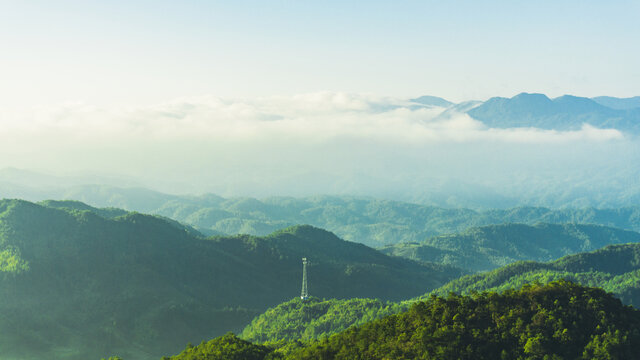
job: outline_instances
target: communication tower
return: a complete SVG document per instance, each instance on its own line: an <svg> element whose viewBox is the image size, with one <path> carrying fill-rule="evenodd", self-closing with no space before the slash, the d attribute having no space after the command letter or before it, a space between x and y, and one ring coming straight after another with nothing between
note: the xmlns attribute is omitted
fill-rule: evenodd
<svg viewBox="0 0 640 360"><path fill-rule="evenodd" d="M307 279L307 265L308 263L307 258L302 258L303 268L302 291L301 289L301 300L307 300L309 296L308 294Z"/></svg>

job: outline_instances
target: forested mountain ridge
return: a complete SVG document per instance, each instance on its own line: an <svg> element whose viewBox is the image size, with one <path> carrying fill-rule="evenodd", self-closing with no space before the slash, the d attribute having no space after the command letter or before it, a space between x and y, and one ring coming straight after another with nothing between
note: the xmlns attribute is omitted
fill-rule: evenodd
<svg viewBox="0 0 640 360"><path fill-rule="evenodd" d="M379 249L384 253L418 260L452 265L474 271L487 271L520 260L551 261L567 255L591 251L613 244L640 242L640 233L597 225L539 223L532 226L524 224L511 224L491 225L472 228L461 233L436 236L419 243L407 243L391 245Z"/></svg>
<svg viewBox="0 0 640 360"><path fill-rule="evenodd" d="M377 299L365 299L355 298L342 300L334 299L321 299L313 297L307 300L294 299L269 309L257 317L244 329L240 335L243 339L258 343L288 341L309 341L330 336L345 330L351 326L359 325L409 309L409 303L391 302L384 302Z"/></svg>
<svg viewBox="0 0 640 360"><path fill-rule="evenodd" d="M484 225L510 223L523 223L532 225L538 222L596 224L631 230L640 231L640 208L602 209L571 209L555 210L544 208L523 207L504 210L477 211L466 209L448 209L394 201L349 197L322 196L310 198L270 198L262 200L250 198L237 198L225 199L213 197L192 202L177 200L166 203L163 207L150 211L191 225L204 232L209 231L228 234L241 233L263 235L284 227L302 223L308 224L332 231L342 238L375 247L402 242L421 242L432 236L464 231L470 228Z"/></svg>
<svg viewBox="0 0 640 360"><path fill-rule="evenodd" d="M473 227L496 224L519 223L533 225L540 222L549 223L564 223L595 224L636 231L640 231L640 206L611 209L581 208L552 209L539 207L521 207L480 211L468 209L450 209L404 202L352 196L319 196L298 198L288 197L274 197L262 199L248 198L225 198L211 194L199 196L183 196L169 195L142 189L124 189L101 186L86 186L67 193L61 197L76 199L95 206L120 208L165 216L191 226L208 235L237 234L265 235L282 228L298 224L309 224L333 232L341 238L375 247L404 242L420 242L437 235L461 232Z"/></svg>
<svg viewBox="0 0 640 360"><path fill-rule="evenodd" d="M371 299L329 300L312 299L308 303L292 300L270 309L255 318L241 333L242 337L255 342L276 343L282 341L321 339L354 325L359 325L384 316L405 311L415 302L427 300L433 295L445 296L451 293L467 295L478 291L494 291L501 292L511 289L518 289L527 284L534 283L544 284L556 280L567 279L583 285L603 288L626 304L638 306L640 302L640 244L622 244L609 246L592 252L571 255L549 263L540 263L531 261L519 262L489 272L464 276L417 298L399 302L383 302Z"/></svg>
<svg viewBox="0 0 640 360"><path fill-rule="evenodd" d="M606 201L594 201L598 207L569 207L566 202L553 208L525 206L508 208L519 202L506 201L501 205L490 206L486 204L480 208L500 208L491 210L477 210L467 209L455 202L449 204L446 197L435 202L427 199L420 200L416 203L378 199L369 197L344 196L272 197L258 199L249 197L223 197L213 194L193 196L167 194L142 188L122 188L104 185L78 185L49 191L41 190L29 195L29 190L19 191L4 188L0 178L0 193L29 200L38 201L51 198L77 200L95 207L109 207L165 216L189 225L208 235L238 234L265 235L282 228L298 224L308 224L331 231L346 240L364 243L373 247L404 242L420 242L432 236L461 232L473 227L495 224L514 223L535 224L539 222L595 224L636 231L640 231L640 208L631 191L626 203L632 206L609 208ZM501 197L498 192L488 192L488 188L478 188L479 192L491 202ZM582 196L579 189L572 187L576 194L565 194L569 196ZM31 174L27 173L24 180L28 185ZM558 199L565 195L548 195L553 199ZM524 203L543 204L547 202L530 201ZM428 204L443 204L443 200L447 205L440 207ZM579 201L575 204L592 204ZM535 194L537 199L541 199L541 194ZM462 196L458 189L455 194Z"/></svg>
<svg viewBox="0 0 640 360"><path fill-rule="evenodd" d="M301 257L308 256L313 264L309 269L310 293L335 298L372 297L394 300L415 296L463 274L461 270L444 266L425 264L384 255L363 245L344 241L329 232L308 226L291 227L265 237L241 236L205 238L162 218L130 212L119 216L107 211L104 218L79 203L36 204L18 200L0 200L0 314L0 329L5 335L0 341L0 355L25 359L55 357L62 352L67 359L84 359L111 353L118 353L140 359L149 359L178 350L187 342L210 338L232 330L238 331L261 311L299 294L301 274Z"/></svg>
<svg viewBox="0 0 640 360"><path fill-rule="evenodd" d="M259 360L282 359L470 359L637 359L637 347L640 343L640 311L624 305L601 289L585 287L564 281L542 285L528 285L519 290L508 290L501 294L489 292L478 293L468 296L450 295L446 298L433 296L422 302L415 303L407 312L382 318L347 330L333 336L307 344L298 344L298 348L275 349L243 341L230 334L193 347L188 347L181 353L168 359L175 360L216 359L231 359L239 353L247 354L243 359Z"/></svg>
<svg viewBox="0 0 640 360"><path fill-rule="evenodd" d="M621 244L611 245L595 251L567 256L552 262L540 263L531 261L514 263L489 272L465 276L455 280L433 291L434 294L444 295L453 292L460 294L468 294L474 291L501 291L513 288L518 288L528 283L535 282L545 283L560 279L567 279L588 286L600 287L621 299L624 303L640 307L640 244ZM425 299L428 295L420 298Z"/></svg>

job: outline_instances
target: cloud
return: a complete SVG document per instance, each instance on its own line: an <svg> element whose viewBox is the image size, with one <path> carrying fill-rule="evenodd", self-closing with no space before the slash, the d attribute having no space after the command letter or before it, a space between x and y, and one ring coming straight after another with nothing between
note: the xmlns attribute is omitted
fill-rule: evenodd
<svg viewBox="0 0 640 360"><path fill-rule="evenodd" d="M586 169L591 171L617 160L624 167L640 158L636 142L614 129L598 129L586 125L576 131L559 131L530 128L492 129L462 113L453 113L439 107L423 106L401 99L361 94L322 92L310 94L244 99L227 99L210 96L177 99L167 103L135 108L106 109L79 103L69 103L18 114L0 113L0 168L9 166L44 170L56 173L77 173L86 171L131 176L164 191L216 192L222 194L290 194L295 188L296 194L331 193L343 191L374 195L390 189L404 189L411 194L434 185L431 178L472 180L482 184L509 185L511 176L527 179L535 175L565 177Z"/></svg>
<svg viewBox="0 0 640 360"><path fill-rule="evenodd" d="M558 131L529 128L505 129L490 129L465 114L443 114L444 108L415 105L405 100L368 95L326 92L308 94L248 99L224 99L211 96L178 99L169 103L130 109L102 109L82 104L64 104L58 107L41 109L9 119L3 115L1 137L23 136L56 137L69 141L86 139L90 143L108 143L112 141L137 141L142 138L160 141L209 139L228 143L254 141L267 142L271 141L318 142L341 138L365 139L373 141L409 143L466 142L552 143L582 141L609 141L622 139L624 135L614 129L599 129L587 126L575 131Z"/></svg>

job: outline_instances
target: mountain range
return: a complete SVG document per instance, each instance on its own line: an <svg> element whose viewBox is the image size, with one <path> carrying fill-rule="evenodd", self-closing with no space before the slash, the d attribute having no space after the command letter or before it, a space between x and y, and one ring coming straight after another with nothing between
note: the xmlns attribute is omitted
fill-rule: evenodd
<svg viewBox="0 0 640 360"><path fill-rule="evenodd" d="M624 243L640 243L640 233L597 225L575 224L557 224L541 223L530 225L509 223L505 224L475 227L459 233L436 236L419 243L401 243L387 246L379 249L384 253L422 261L453 265L474 272L491 270L521 260L550 261L567 255L596 250L608 245Z"/></svg>
<svg viewBox="0 0 640 360"><path fill-rule="evenodd" d="M0 200L0 330L4 335L0 341L0 357L27 359L57 358L74 359L97 358L107 353L117 353L138 359L158 358L163 354L177 352L186 342L212 338L231 330L238 331L260 312L299 294L302 270L301 257L308 257L312 263L309 269L309 289L311 293L336 298L368 297L397 300L420 295L464 274L461 269L388 256L361 244L344 241L329 232L309 226L290 227L264 237L243 235L206 238L192 228L164 218L114 209L96 209L80 202L52 201L37 204L19 200Z"/></svg>
<svg viewBox="0 0 640 360"><path fill-rule="evenodd" d="M358 326L390 315L407 311L412 305L419 301L430 301L434 296L473 295L487 290L500 293L536 284L546 284L553 281L567 280L584 285L602 288L626 304L637 307L640 303L640 244L619 244L606 247L595 251L571 255L546 263L530 261L517 262L492 271L463 276L420 297L399 302L386 302L370 299L353 299L345 300L313 298L306 302L295 299L281 304L268 310L255 318L241 333L241 338L258 343L264 343L282 346L281 342L299 341L308 342L312 340L325 339L353 326Z"/></svg>
<svg viewBox="0 0 640 360"><path fill-rule="evenodd" d="M260 199L248 197L223 197L213 194L195 195L174 195L136 187L117 187L105 185L79 185L45 191L31 192L27 190L13 191L6 186L3 190L1 180L4 172L0 169L0 193L6 196L34 201L40 201L53 198L78 200L94 207L108 207L159 215L190 225L206 235L238 234L265 235L282 228L298 224L308 224L331 231L343 239L376 247L399 243L422 242L434 236L462 232L474 227L497 224L518 223L533 225L537 223L562 223L595 224L640 232L640 207L634 206L615 208L597 207L553 208L524 206L511 208L482 210L463 208L448 208L416 203L352 196L269 197ZM14 181L31 177L30 173L19 173L11 171Z"/></svg>
<svg viewBox="0 0 640 360"><path fill-rule="evenodd" d="M440 264L390 256L361 244L342 240L330 232L307 225L289 227L265 236L240 235L207 237L195 228L164 217L147 215L114 208L95 208L77 201L45 201L37 204L21 200L1 200L0 209L0 328L5 335L0 341L0 357L26 359L55 358L81 359L116 354L138 359L149 359L178 352L187 342L197 342L248 326L243 334L255 340L290 340L303 333L310 340L337 333L355 325L403 311L426 294L442 294L450 290L464 293L484 289L504 290L532 282L568 279L610 291L628 304L638 305L638 272L640 268L640 243L613 245L594 252L572 255L550 263L518 262L486 273L472 274L436 257ZM431 245L450 245L453 254L498 259L503 246L505 262L535 256L545 259L612 243L637 241L637 233L593 225L505 224L472 229L457 236L452 234L432 238ZM309 277L311 294L337 300L312 299L308 306L289 300L299 294L302 256L310 258ZM273 305L277 309L269 315L256 316ZM283 317L290 326L281 327ZM259 209L253 202L247 207Z"/></svg>
<svg viewBox="0 0 640 360"><path fill-rule="evenodd" d="M432 293L443 295L453 292L460 294L468 294L475 291L503 291L507 289L518 288L525 284L538 282L543 283L560 279L570 280L588 286L596 286L612 293L625 303L636 307L640 306L640 244L629 244L611 245L595 251L567 256L551 262L544 263L528 261L514 263L489 272L470 275L455 280L437 289Z"/></svg>
<svg viewBox="0 0 640 360"><path fill-rule="evenodd" d="M511 98L499 97L494 97L482 102L467 102L459 104L452 103L444 99L432 96L424 96L410 100L413 102L430 106L442 107L467 114L491 128L513 128L522 127L561 130L578 130L585 124L599 128L608 128L636 134L640 133L640 97L624 98L619 98L604 96L592 98L565 95L552 99L543 94L531 93L521 93Z"/></svg>
<svg viewBox="0 0 640 360"><path fill-rule="evenodd" d="M284 359L419 359L431 360L484 359L637 359L637 345L640 341L640 311L621 304L619 300L599 289L582 286L562 280L543 285L539 284L528 285L518 290L508 290L501 294L490 292L475 293L469 296L450 295L446 297L432 296L411 306L408 311L349 328L335 335L308 342L287 342L255 344L228 334L197 346L189 345L183 352L167 359L173 360L224 359L267 360Z"/></svg>

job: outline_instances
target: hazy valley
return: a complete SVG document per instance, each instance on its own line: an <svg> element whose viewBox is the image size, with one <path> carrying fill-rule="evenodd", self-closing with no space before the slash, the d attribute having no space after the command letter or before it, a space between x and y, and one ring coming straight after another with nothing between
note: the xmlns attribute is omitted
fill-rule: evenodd
<svg viewBox="0 0 640 360"><path fill-rule="evenodd" d="M429 294L468 293L472 291L516 289L527 283L566 279L612 292L625 303L637 305L640 264L637 245L614 245L639 242L640 233L598 225L538 223L534 226L509 222L519 213L519 219L560 216L550 209L498 210L508 223L474 227L473 218L492 218L472 210L455 211L391 202L397 208L429 209L422 215L410 215L415 223L434 218L432 214L444 213L435 223L446 220L466 230L454 235L424 236L422 242L393 244L381 249L385 254L356 242L347 242L324 230L308 226L287 227L266 236L242 235L204 235L197 228L163 217L140 214L114 208L96 208L77 201L44 201L39 204L18 200L1 200L0 224L2 285L2 326L10 336L4 337L1 356L20 358L62 357L72 359L118 354L127 358L151 359L178 352L188 342L196 343L233 331L252 341L279 344L278 356L299 351L295 341L314 341L359 325L408 310L416 300L429 300ZM407 213L389 210L389 201L325 198L334 202L316 215L332 211L343 215L350 204L378 205L373 214L384 213L387 223L407 222ZM625 211L599 213L593 210L563 210L563 217L590 214L586 219L604 219L615 224L629 224L634 217ZM302 256L310 258L310 287L313 297L311 301L289 300L299 294ZM551 263L519 262L485 273L466 275L477 271L491 269L520 260L550 260L576 253ZM264 212L268 210L253 199L253 209ZM47 309L46 322L38 309ZM230 201L247 205L247 199ZM368 211L351 207L352 213ZM277 306L258 317L261 311ZM386 233L373 235L381 239ZM593 253L580 253L601 248Z"/></svg>
<svg viewBox="0 0 640 360"><path fill-rule="evenodd" d="M640 46L640 1L621 1L368 1L4 1L0 0L0 334L0 360L595 360L640 360Z"/></svg>
<svg viewBox="0 0 640 360"><path fill-rule="evenodd" d="M608 174L562 184L552 178L536 184L525 172L517 182L512 177L493 179L414 180L398 177L394 186L375 180L382 188L403 188L406 194L373 192L361 176L329 180L320 174L320 188L303 179L297 193L318 192L334 180L341 190L330 195L258 197L172 194L146 188L144 178L94 175L48 175L44 172L7 168L0 170L0 217L0 326L6 334L0 345L1 359L82 359L116 355L129 359L155 359L173 354L175 359L297 359L408 356L427 354L433 358L495 356L496 347L503 347L502 358L548 353L593 356L614 342L624 354L637 339L633 326L640 301L640 212L636 174L635 152L627 152ZM399 104L369 103L369 111L438 111L432 121L454 122L463 115L483 124L479 131L533 131L549 136L575 134L616 138L635 149L638 133L638 99L557 97L522 93L514 97L456 104L440 98L425 96ZM437 319L428 314L450 307L470 320L502 315L521 339L505 341L465 332L465 326L495 328L484 320L464 325L458 317ZM614 317L593 328L586 323L550 336L538 320L579 323L575 313L592 314L603 308ZM310 299L299 300L303 258L308 258ZM568 301L563 311L549 316L550 299L573 299L578 293L585 302ZM510 303L519 316L490 314L496 303ZM522 301L532 301L542 308L536 314L524 311ZM405 338L417 331L429 335L420 341ZM345 190L362 186L362 193L344 194ZM569 282L606 290L610 295ZM254 188L257 194L267 191L261 184ZM352 345L370 341L367 349ZM479 184L490 180L494 189ZM387 333L392 323L397 333Z"/></svg>

